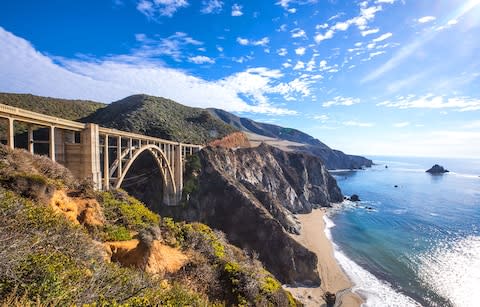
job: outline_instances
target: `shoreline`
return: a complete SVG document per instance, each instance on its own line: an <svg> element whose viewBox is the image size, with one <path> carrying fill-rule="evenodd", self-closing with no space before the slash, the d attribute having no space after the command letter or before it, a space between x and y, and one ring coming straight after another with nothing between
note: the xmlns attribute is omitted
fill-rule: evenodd
<svg viewBox="0 0 480 307"><path fill-rule="evenodd" d="M327 291L337 294L337 301L335 306L352 307L359 307L364 302L361 297L351 291L353 284L346 275L335 258L334 253L333 245L325 233L325 223L324 216L326 212L326 208L314 209L308 214L300 214L296 216L301 224L301 235L295 235L291 234L291 237L317 255L318 260L317 267L321 280L321 285L318 287L284 287L289 291L306 306L320 306L325 304L322 295Z"/></svg>

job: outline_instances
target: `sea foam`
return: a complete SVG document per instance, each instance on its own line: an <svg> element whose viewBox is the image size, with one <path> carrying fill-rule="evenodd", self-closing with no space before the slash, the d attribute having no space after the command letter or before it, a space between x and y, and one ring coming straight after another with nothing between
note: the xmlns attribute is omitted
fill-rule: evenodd
<svg viewBox="0 0 480 307"><path fill-rule="evenodd" d="M331 230L336 224L326 216L324 216L325 226L325 234L332 242L334 249L334 256L347 275L354 284L352 291L362 297L365 301L361 306L368 307L399 307L422 306L411 298L394 290L389 283L380 280L357 264L346 256L332 240Z"/></svg>

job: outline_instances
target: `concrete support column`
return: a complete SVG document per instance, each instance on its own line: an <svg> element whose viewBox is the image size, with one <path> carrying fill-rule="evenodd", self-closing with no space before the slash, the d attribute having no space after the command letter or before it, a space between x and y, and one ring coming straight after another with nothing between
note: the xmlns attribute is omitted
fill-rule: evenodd
<svg viewBox="0 0 480 307"><path fill-rule="evenodd" d="M182 195L183 189L183 173L182 152L182 145L180 144L176 146L175 147L173 161L173 166L172 166L174 174L175 182L175 184L177 188L177 201L180 201Z"/></svg>
<svg viewBox="0 0 480 307"><path fill-rule="evenodd" d="M28 145L28 151L32 154L34 154L34 142L33 127L34 126L30 125L28 127L28 141L27 139Z"/></svg>
<svg viewBox="0 0 480 307"><path fill-rule="evenodd" d="M57 129L56 128L54 140L55 138L55 147L56 159L58 163L65 164L65 141L64 134L65 130L61 129Z"/></svg>
<svg viewBox="0 0 480 307"><path fill-rule="evenodd" d="M118 163L117 172L117 180L121 177L122 171L122 140L121 136L118 136L117 139L117 159Z"/></svg>
<svg viewBox="0 0 480 307"><path fill-rule="evenodd" d="M55 148L55 126L50 126L49 129L49 154L50 158L52 161L56 161Z"/></svg>
<svg viewBox="0 0 480 307"><path fill-rule="evenodd" d="M129 138L129 144L128 142L129 150L129 159L131 159L133 154L133 143L132 138Z"/></svg>
<svg viewBox="0 0 480 307"><path fill-rule="evenodd" d="M86 127L81 133L81 160L82 178L89 178L93 181L95 189L101 189L102 187L100 167L100 157L99 134L99 126L96 124L92 124L90 123L86 125Z"/></svg>
<svg viewBox="0 0 480 307"><path fill-rule="evenodd" d="M103 175L104 173L103 182L103 189L106 191L108 191L110 186L109 180L110 182L109 173L109 136L107 135L105 135L104 152L104 156Z"/></svg>
<svg viewBox="0 0 480 307"><path fill-rule="evenodd" d="M7 133L7 146L12 149L14 149L14 122L13 118L8 118Z"/></svg>

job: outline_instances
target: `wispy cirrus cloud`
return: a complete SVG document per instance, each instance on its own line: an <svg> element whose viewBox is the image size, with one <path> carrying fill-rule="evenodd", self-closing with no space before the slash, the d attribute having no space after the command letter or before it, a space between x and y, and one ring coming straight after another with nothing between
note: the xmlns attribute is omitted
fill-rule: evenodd
<svg viewBox="0 0 480 307"><path fill-rule="evenodd" d="M333 100L325 101L322 105L323 107L340 106L349 106L360 103L360 99L356 98L339 96L337 96L332 99Z"/></svg>
<svg viewBox="0 0 480 307"><path fill-rule="evenodd" d="M137 10L149 18L155 18L161 16L172 17L177 10L186 7L190 4L185 0L138 0L136 6Z"/></svg>
<svg viewBox="0 0 480 307"><path fill-rule="evenodd" d="M191 46L200 46L204 43L193 38L186 33L182 32L177 32L172 35L164 38L154 37L153 38L141 33L135 35L136 41L140 43L140 47L134 49L130 56L133 60L143 58L147 59L166 55L177 61L181 61L185 57L184 52L186 47Z"/></svg>
<svg viewBox="0 0 480 307"><path fill-rule="evenodd" d="M419 23L426 23L431 22L436 20L436 17L434 16L425 16L420 18L416 21Z"/></svg>
<svg viewBox="0 0 480 307"><path fill-rule="evenodd" d="M343 125L351 127L361 127L365 128L372 127L376 124L370 122L366 122L352 121L346 121L342 123Z"/></svg>
<svg viewBox="0 0 480 307"><path fill-rule="evenodd" d="M427 95L423 96L417 97L419 96L411 95L406 97L402 96L397 98L395 101L387 101L376 104L377 106L392 107L390 108L409 109L454 109L461 112L472 111L480 110L480 99L476 98L468 97L452 97L448 98L444 96L436 96L432 94Z"/></svg>

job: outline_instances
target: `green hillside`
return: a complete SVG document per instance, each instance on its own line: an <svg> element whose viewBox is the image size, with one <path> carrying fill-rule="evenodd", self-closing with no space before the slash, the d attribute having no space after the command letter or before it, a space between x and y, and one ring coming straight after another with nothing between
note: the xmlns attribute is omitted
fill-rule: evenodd
<svg viewBox="0 0 480 307"><path fill-rule="evenodd" d="M133 95L113 103L83 119L84 122L92 122L97 123L103 126L172 140L176 141L189 143L204 144L216 139L223 137L238 130L216 118L204 109L188 107L168 99L145 95Z"/></svg>
<svg viewBox="0 0 480 307"><path fill-rule="evenodd" d="M11 150L0 144L0 249L0 306L28 307L67 306L298 306L291 294L283 290L280 283L272 274L265 270L259 261L242 250L228 243L223 234L199 223L175 222L169 218L159 216L148 209L142 203L120 190L105 192L93 191L89 182L78 182L67 169L45 157L32 155L22 150Z"/></svg>
<svg viewBox="0 0 480 307"><path fill-rule="evenodd" d="M28 110L39 113L71 120L78 120L89 115L99 109L104 108L107 104L85 100L71 100L37 96L29 94L0 93L0 103Z"/></svg>

